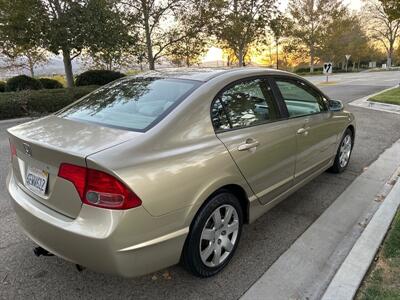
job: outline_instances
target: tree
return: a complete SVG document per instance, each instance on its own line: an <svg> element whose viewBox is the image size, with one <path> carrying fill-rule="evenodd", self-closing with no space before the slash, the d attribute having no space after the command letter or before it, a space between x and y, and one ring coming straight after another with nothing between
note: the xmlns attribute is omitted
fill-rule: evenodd
<svg viewBox="0 0 400 300"><path fill-rule="evenodd" d="M146 56L150 70L155 70L155 63L159 58L168 53L171 48L176 44L182 42L181 45L185 45L185 40L187 40L203 30L206 19L205 12L209 6L210 1L190 0L186 1L182 0L167 0L163 1L153 0L123 0L125 10L130 12L131 29L138 29L143 37ZM179 26L181 24L180 20L185 18L191 22L186 24L183 31ZM191 24L190 28L187 26Z"/></svg>
<svg viewBox="0 0 400 300"><path fill-rule="evenodd" d="M180 66L185 65L189 67L194 64L199 63L201 55L206 52L206 48L209 38L206 32L206 24L208 18L204 16L204 9L199 9L195 0L192 2L188 1L185 6L183 6L175 11L175 17L176 21L174 25L176 29L176 36L180 36L182 38L169 45L166 49L167 54L174 63Z"/></svg>
<svg viewBox="0 0 400 300"><path fill-rule="evenodd" d="M118 11L115 1L103 0L92 0L88 3L87 10L87 18L92 20L92 26L85 42L88 48L86 56L89 56L89 61L94 65L103 69L111 70L125 66L131 66L134 59L139 50L137 46L138 39L136 32L129 31L122 13Z"/></svg>
<svg viewBox="0 0 400 300"><path fill-rule="evenodd" d="M206 52L206 47L207 43L205 34L199 34L195 36L189 36L191 35L186 36L180 41L174 44L172 44L168 52L168 56L170 57L173 62L179 66L186 65L184 66L189 67L200 62L200 56Z"/></svg>
<svg viewBox="0 0 400 300"><path fill-rule="evenodd" d="M292 46L295 47L297 46L300 51L307 49L309 58L310 72L314 72L314 66L317 54L322 45L322 41L333 21L336 18L342 13L343 13L344 7L341 0L290 0L289 5L289 12L293 25L290 35L292 39Z"/></svg>
<svg viewBox="0 0 400 300"><path fill-rule="evenodd" d="M282 38L288 34L292 25L290 20L286 17L280 14L279 13L276 17L271 20L269 24L270 30L274 39L275 43L276 57L276 69L279 69L279 45Z"/></svg>
<svg viewBox="0 0 400 300"><path fill-rule="evenodd" d="M345 55L350 54L353 62L362 59L364 56L366 49L370 49L369 40L364 31L359 17L355 15L351 15L349 11L346 11L333 20L331 24L327 30L326 34L323 38L322 45L317 54L321 58L325 61L330 61L336 64L343 62L345 59Z"/></svg>
<svg viewBox="0 0 400 300"><path fill-rule="evenodd" d="M240 66L244 65L244 59L249 50L249 46L265 34L265 28L270 18L276 11L275 0L223 0L215 2L216 11L220 12L216 17L216 22L213 29L213 32L220 41L227 46L234 52Z"/></svg>
<svg viewBox="0 0 400 300"><path fill-rule="evenodd" d="M386 14L393 20L400 19L400 0L380 0Z"/></svg>
<svg viewBox="0 0 400 300"><path fill-rule="evenodd" d="M13 47L15 48L5 50L4 48L2 51L4 56L5 56L4 60L6 67L10 69L14 69L25 70L29 72L31 77L35 77L35 73L34 68L44 64L48 61L48 54L46 50L39 48L32 48L28 49Z"/></svg>
<svg viewBox="0 0 400 300"><path fill-rule="evenodd" d="M144 37L146 52L146 57L148 61L150 70L155 70L155 61L159 58L166 47L181 39L174 37L173 30L163 29L160 23L168 17L166 16L171 16L174 10L178 8L184 2L181 0L169 0L165 1L145 0L125 0L123 3L128 7L128 11L131 11L131 28L137 28L138 26Z"/></svg>
<svg viewBox="0 0 400 300"><path fill-rule="evenodd" d="M34 77L34 67L47 61L47 52L41 47L43 42L44 37L42 32L44 24L42 17L43 11L36 9L41 3L37 0L15 1L9 0L0 0L0 39L2 42L0 49L1 53L6 57L6 65L10 68L25 69L29 71L31 76Z"/></svg>
<svg viewBox="0 0 400 300"><path fill-rule="evenodd" d="M393 19L392 15L387 12L389 8L376 0L367 0L365 7L365 16L367 21L365 26L368 30L370 34L371 38L377 41L385 48L387 55L387 68L390 68L392 66L395 47L396 42L398 38L400 31L400 19Z"/></svg>

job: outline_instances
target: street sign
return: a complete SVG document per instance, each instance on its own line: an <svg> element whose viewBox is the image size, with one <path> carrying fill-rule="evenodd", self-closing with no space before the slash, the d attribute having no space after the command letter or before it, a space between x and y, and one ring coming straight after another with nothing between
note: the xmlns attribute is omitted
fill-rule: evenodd
<svg viewBox="0 0 400 300"><path fill-rule="evenodd" d="M328 63L324 63L323 68L323 74L330 75L328 74L332 74L333 64L330 62L326 62Z"/></svg>
<svg viewBox="0 0 400 300"><path fill-rule="evenodd" d="M345 55L346 61L346 73L348 70L348 63L351 56L352 55L349 54Z"/></svg>

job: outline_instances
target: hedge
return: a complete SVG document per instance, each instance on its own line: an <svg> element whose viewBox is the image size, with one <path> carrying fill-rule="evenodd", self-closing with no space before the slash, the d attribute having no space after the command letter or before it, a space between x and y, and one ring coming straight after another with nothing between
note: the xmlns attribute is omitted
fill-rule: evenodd
<svg viewBox="0 0 400 300"><path fill-rule="evenodd" d="M47 78L40 78L39 80L41 83L44 89L59 89L63 88L63 85L58 81L53 79Z"/></svg>
<svg viewBox="0 0 400 300"><path fill-rule="evenodd" d="M89 70L78 75L76 78L75 82L76 86L98 85L104 85L115 80L123 77L126 76L125 74L118 72L106 70Z"/></svg>
<svg viewBox="0 0 400 300"><path fill-rule="evenodd" d="M26 90L38 90L43 88L43 87L40 81L34 78L24 75L20 75L11 78L7 80L5 91L8 92Z"/></svg>
<svg viewBox="0 0 400 300"><path fill-rule="evenodd" d="M31 115L40 115L55 112L78 99L86 95L97 88L99 86L87 86L83 87L77 87L70 89L56 89L48 90L28 91L12 92L0 93L0 119L4 119L20 117Z"/></svg>
<svg viewBox="0 0 400 300"><path fill-rule="evenodd" d="M2 81L0 81L0 93L1 93L5 92L6 82Z"/></svg>

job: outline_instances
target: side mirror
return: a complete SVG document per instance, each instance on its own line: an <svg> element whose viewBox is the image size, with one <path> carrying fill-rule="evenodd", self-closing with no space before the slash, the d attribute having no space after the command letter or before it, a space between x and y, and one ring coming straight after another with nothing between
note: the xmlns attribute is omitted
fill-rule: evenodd
<svg viewBox="0 0 400 300"><path fill-rule="evenodd" d="M343 110L344 106L342 102L339 100L329 100L329 110L334 112L338 112Z"/></svg>

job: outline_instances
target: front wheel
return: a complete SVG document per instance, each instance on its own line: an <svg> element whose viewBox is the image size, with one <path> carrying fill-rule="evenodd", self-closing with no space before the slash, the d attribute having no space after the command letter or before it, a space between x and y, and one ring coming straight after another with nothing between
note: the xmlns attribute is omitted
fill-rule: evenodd
<svg viewBox="0 0 400 300"><path fill-rule="evenodd" d="M330 170L335 173L340 173L344 171L345 170L349 163L352 150L353 146L353 134L351 130L350 129L346 129L338 148L334 163Z"/></svg>
<svg viewBox="0 0 400 300"><path fill-rule="evenodd" d="M182 256L182 261L186 269L195 275L201 277L209 277L218 273L228 264L236 249L240 238L243 221L243 213L238 200L233 194L226 192L222 192L213 197L200 211L193 222L192 227L185 243Z"/></svg>

